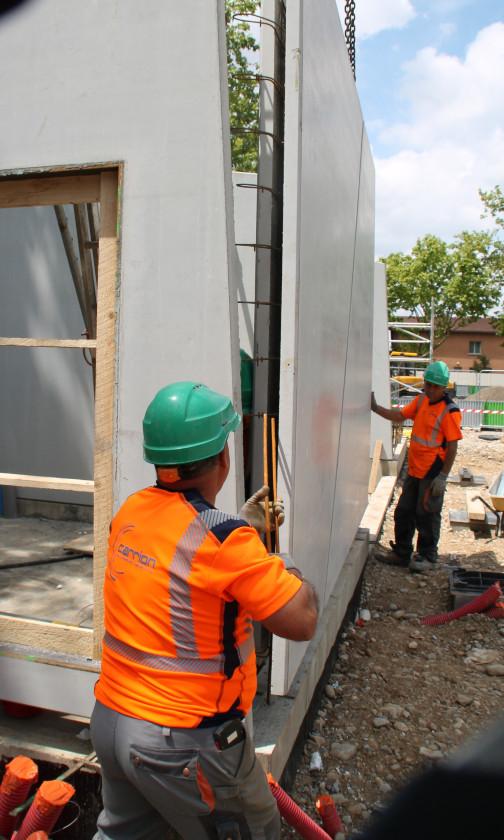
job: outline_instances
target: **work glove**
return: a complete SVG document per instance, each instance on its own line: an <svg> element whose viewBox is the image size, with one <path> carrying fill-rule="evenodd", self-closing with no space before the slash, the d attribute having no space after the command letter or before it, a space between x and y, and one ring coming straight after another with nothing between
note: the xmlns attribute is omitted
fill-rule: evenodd
<svg viewBox="0 0 504 840"><path fill-rule="evenodd" d="M446 487L447 476L441 473L435 477L431 483L430 487L433 498L434 497L442 496L445 491Z"/></svg>
<svg viewBox="0 0 504 840"><path fill-rule="evenodd" d="M263 534L266 532L265 499L269 494L269 486L263 485L253 496L248 499L240 511L240 517L247 521L250 525L256 529L259 534ZM270 521L271 527L274 527L274 518L277 517L278 525L282 524L285 517L283 499L277 499L276 502L269 501Z"/></svg>
<svg viewBox="0 0 504 840"><path fill-rule="evenodd" d="M288 553L282 552L276 552L276 556L278 556L282 559L285 568L289 573L293 574L301 580L304 580L303 576L301 572L295 565L294 561Z"/></svg>
<svg viewBox="0 0 504 840"><path fill-rule="evenodd" d="M376 412L378 407L378 405L375 398L374 392L372 392L371 395L371 410L372 412Z"/></svg>

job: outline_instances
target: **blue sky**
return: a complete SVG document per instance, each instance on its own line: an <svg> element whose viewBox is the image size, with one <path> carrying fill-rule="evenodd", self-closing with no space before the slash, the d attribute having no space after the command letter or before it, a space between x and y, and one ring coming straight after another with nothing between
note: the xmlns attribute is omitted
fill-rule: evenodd
<svg viewBox="0 0 504 840"><path fill-rule="evenodd" d="M376 167L376 257L395 251L409 252L418 238L432 232L449 242L458 232L492 226L480 217L483 208L477 188L490 189L497 184L504 186L504 0L356 0L357 53L356 58L357 87ZM343 26L345 0L336 0Z"/></svg>

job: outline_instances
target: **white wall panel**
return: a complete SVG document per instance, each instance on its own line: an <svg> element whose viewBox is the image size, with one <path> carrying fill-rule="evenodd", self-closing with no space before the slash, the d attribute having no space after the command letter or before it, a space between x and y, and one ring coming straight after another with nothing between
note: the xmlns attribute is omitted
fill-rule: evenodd
<svg viewBox="0 0 504 840"><path fill-rule="evenodd" d="M285 174L284 191L284 265L283 269L279 493L289 498L285 542L306 576L315 583L323 605L327 602L342 563L353 540L367 500L372 297L374 234L374 179L373 166L341 26L334 0L287 1ZM274 647L273 692L282 693L291 682L305 646L281 642Z"/></svg>
<svg viewBox="0 0 504 840"><path fill-rule="evenodd" d="M141 422L146 406L158 389L173 380L195 379L232 396L238 408L240 396L231 174L229 140L224 5L220 0L187 0L179 4L129 0L86 0L77 4L62 0L42 0L2 19L0 30L0 64L3 79L10 79L0 92L2 119L0 157L2 169L8 170L119 161L124 163L121 203L120 272L117 307L116 417L116 466L114 496L116 506L138 486L152 481L153 472L141 459ZM219 502L233 509L242 490L230 481ZM233 439L241 452L240 432Z"/></svg>
<svg viewBox="0 0 504 840"><path fill-rule="evenodd" d="M0 351L0 459L2 472L93 479L93 427L94 411L92 370L86 362L80 349L67 350L2 347ZM80 338L84 325L53 207L0 209L0 337ZM90 505L92 501L88 494L73 493L17 488L17 498L50 499Z"/></svg>
<svg viewBox="0 0 504 840"><path fill-rule="evenodd" d="M372 387L377 401L381 406L390 407L391 402L389 347L386 272L384 263L375 262L374 285L373 344L372 369ZM392 427L390 422L373 413L371 417L370 444L370 458L374 455L375 441L381 440L383 445L384 458L391 459L393 455L392 446Z"/></svg>
<svg viewBox="0 0 504 840"><path fill-rule="evenodd" d="M254 350L254 327L255 307L253 302L255 298L256 251L253 246L256 241L257 197L257 173L233 171L232 175L233 183L235 237L237 245L238 271L237 279L239 328L240 345L252 358Z"/></svg>

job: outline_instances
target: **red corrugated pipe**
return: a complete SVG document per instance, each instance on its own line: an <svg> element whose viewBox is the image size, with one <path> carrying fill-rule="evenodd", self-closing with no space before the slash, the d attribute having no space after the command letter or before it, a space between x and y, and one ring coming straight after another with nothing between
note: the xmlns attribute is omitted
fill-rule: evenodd
<svg viewBox="0 0 504 840"><path fill-rule="evenodd" d="M10 811L25 802L31 787L38 779L38 770L36 764L30 759L24 756L18 756L6 765L3 779L0 786L0 836L5 837L10 837L15 828L18 820L17 816L10 816Z"/></svg>
<svg viewBox="0 0 504 840"><path fill-rule="evenodd" d="M340 832L344 832L344 828L332 798L329 794L322 794L316 801L316 808L322 820L325 829L330 836L333 837Z"/></svg>
<svg viewBox="0 0 504 840"><path fill-rule="evenodd" d="M267 774L268 781L272 792L276 800L280 813L289 824L306 840L332 840L332 837L321 828L306 814L299 807L285 792L278 784L271 774Z"/></svg>
<svg viewBox="0 0 504 840"><path fill-rule="evenodd" d="M37 791L34 801L28 811L18 831L12 836L11 840L27 840L31 833L41 831L50 832L66 804L74 794L75 790L69 783L61 780L55 780L42 783Z"/></svg>
<svg viewBox="0 0 504 840"><path fill-rule="evenodd" d="M455 610L434 616L426 617L420 619L421 624L425 624L431 626L437 626L463 617L470 614L483 612L494 605L497 600L502 594L500 583L497 581L484 592L476 598Z"/></svg>
<svg viewBox="0 0 504 840"><path fill-rule="evenodd" d="M504 602L499 600L490 607L484 610L484 614L488 617L496 619L504 618Z"/></svg>

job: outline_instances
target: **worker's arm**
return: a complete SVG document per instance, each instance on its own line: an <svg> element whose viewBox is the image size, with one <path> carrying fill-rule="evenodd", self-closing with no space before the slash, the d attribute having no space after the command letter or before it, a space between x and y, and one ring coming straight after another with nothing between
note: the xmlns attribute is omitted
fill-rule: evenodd
<svg viewBox="0 0 504 840"><path fill-rule="evenodd" d="M442 470L442 474L448 476L454 463L456 457L458 445L458 440L452 441L447 441L447 452L445 460L443 466Z"/></svg>
<svg viewBox="0 0 504 840"><path fill-rule="evenodd" d="M308 641L314 636L318 617L318 597L311 583L303 579L302 586L296 593L285 605L261 622L269 631L281 637L296 641ZM300 573L295 569L289 570L289 572L299 577Z"/></svg>
<svg viewBox="0 0 504 840"><path fill-rule="evenodd" d="M387 408L377 405L374 395L372 391L371 398L371 410L380 416L397 424L401 424L405 422L405 418L399 409Z"/></svg>

